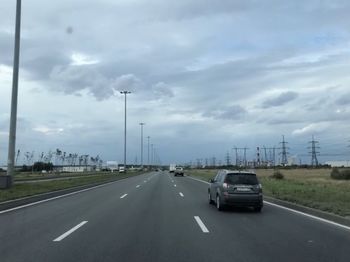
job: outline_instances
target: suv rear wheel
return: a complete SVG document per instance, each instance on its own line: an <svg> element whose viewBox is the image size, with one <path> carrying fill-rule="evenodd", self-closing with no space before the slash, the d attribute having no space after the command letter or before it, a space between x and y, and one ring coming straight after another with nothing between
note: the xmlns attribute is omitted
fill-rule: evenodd
<svg viewBox="0 0 350 262"><path fill-rule="evenodd" d="M211 194L209 190L208 192L208 196L209 204L213 204L214 202L211 198Z"/></svg>
<svg viewBox="0 0 350 262"><path fill-rule="evenodd" d="M254 211L257 212L261 212L262 208L263 207L254 207Z"/></svg>
<svg viewBox="0 0 350 262"><path fill-rule="evenodd" d="M223 205L221 203L220 197L218 194L216 197L216 208L220 211L224 210L223 209Z"/></svg>

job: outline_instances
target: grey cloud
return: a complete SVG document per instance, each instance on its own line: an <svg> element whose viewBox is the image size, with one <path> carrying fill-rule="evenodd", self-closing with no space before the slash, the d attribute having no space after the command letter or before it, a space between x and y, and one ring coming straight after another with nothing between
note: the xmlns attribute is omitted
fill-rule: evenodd
<svg viewBox="0 0 350 262"><path fill-rule="evenodd" d="M265 108L275 107L283 105L297 98L298 97L298 93L290 91L289 92L285 92L274 98L271 98L264 101L262 107Z"/></svg>
<svg viewBox="0 0 350 262"><path fill-rule="evenodd" d="M128 75L123 75L119 77L118 77L113 81L112 85L115 90L122 91L127 91L136 92L140 89L141 89L143 85L142 81L132 74L126 74Z"/></svg>
<svg viewBox="0 0 350 262"><path fill-rule="evenodd" d="M152 86L152 90L156 98L168 97L169 98L174 97L174 93L170 87L166 84L163 82L158 82L158 83Z"/></svg>
<svg viewBox="0 0 350 262"><path fill-rule="evenodd" d="M75 94L82 90L86 89L95 96L98 100L102 100L108 98L114 94L113 88L111 88L111 84L109 80L92 67L90 66L55 66L50 75L50 79L56 84L50 89L63 92L67 94Z"/></svg>
<svg viewBox="0 0 350 262"><path fill-rule="evenodd" d="M55 66L50 75L50 80L55 83L51 88L52 90L62 92L69 94L79 95L80 91L86 90L94 96L98 100L104 100L119 93L119 91L128 91L148 97L158 99L164 97L173 97L174 94L170 86L162 82L158 82L150 87L144 82L136 76L132 74L126 74L111 78L101 73L99 67L94 65L74 66L68 65L70 66Z"/></svg>
<svg viewBox="0 0 350 262"><path fill-rule="evenodd" d="M5 64L10 66L13 61L13 48L14 40L12 35L0 31L0 51L1 49L0 56L0 64Z"/></svg>
<svg viewBox="0 0 350 262"><path fill-rule="evenodd" d="M234 106L225 107L218 109L213 110L203 113L203 116L208 117L210 117L214 119L231 120L234 120L241 119L247 112L244 108L239 105L232 105Z"/></svg>
<svg viewBox="0 0 350 262"><path fill-rule="evenodd" d="M60 91L69 94L75 94L80 91L87 90L99 100L106 99L114 95L118 91L123 91L125 90L133 92L137 92L137 90L141 89L143 85L142 81L132 74L123 75L113 78L109 78L104 75L94 66L87 65L85 66L69 66L65 67L59 66L55 67L50 74L50 78L59 85L55 86L56 91Z"/></svg>
<svg viewBox="0 0 350 262"><path fill-rule="evenodd" d="M350 105L350 93L346 93L348 94L345 94L341 97L336 100L335 103L338 105Z"/></svg>
<svg viewBox="0 0 350 262"><path fill-rule="evenodd" d="M60 52L52 50L48 51L34 52L31 54L26 55L26 53L29 53L29 50L24 52L23 57L21 64L26 70L30 72L30 76L31 80L35 80L42 81L49 80L51 72L57 70L59 66L57 65L67 65L70 63L70 59L66 56Z"/></svg>

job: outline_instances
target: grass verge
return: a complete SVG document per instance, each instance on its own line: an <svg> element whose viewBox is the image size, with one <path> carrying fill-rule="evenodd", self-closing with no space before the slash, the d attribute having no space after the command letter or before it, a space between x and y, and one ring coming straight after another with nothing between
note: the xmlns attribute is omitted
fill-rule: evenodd
<svg viewBox="0 0 350 262"><path fill-rule="evenodd" d="M302 169L280 170L280 172L284 175L284 179L275 179L270 177L274 173L273 169L258 170L256 172L263 187L263 191L266 196L270 196L279 199L295 203L335 214L345 217L350 218L350 180L334 180L330 178L331 169ZM200 178L207 181L216 174L216 170L190 170L186 174Z"/></svg>
<svg viewBox="0 0 350 262"><path fill-rule="evenodd" d="M21 184L14 184L10 189L6 189L0 190L0 202L11 200L34 195L44 193L85 185L106 182L117 180L138 175L144 172L129 172L125 174L118 174L120 173L112 174L105 174L88 176L84 176L80 178L69 178L62 180L58 180L42 182L31 183Z"/></svg>

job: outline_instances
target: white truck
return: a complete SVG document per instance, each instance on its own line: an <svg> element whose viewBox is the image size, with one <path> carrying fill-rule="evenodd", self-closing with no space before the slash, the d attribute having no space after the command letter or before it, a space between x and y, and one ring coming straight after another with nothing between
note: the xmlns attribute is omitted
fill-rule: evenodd
<svg viewBox="0 0 350 262"><path fill-rule="evenodd" d="M108 161L107 160L106 165L107 170L112 171L110 172L118 171L118 162L116 161Z"/></svg>
<svg viewBox="0 0 350 262"><path fill-rule="evenodd" d="M172 173L174 173L176 169L176 164L170 164L169 168L169 172Z"/></svg>

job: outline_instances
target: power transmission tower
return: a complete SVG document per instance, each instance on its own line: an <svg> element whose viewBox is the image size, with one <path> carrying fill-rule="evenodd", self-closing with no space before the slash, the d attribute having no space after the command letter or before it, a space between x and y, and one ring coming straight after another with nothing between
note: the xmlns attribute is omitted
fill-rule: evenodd
<svg viewBox="0 0 350 262"><path fill-rule="evenodd" d="M214 157L216 156L212 157L212 166L216 166L216 157Z"/></svg>
<svg viewBox="0 0 350 262"><path fill-rule="evenodd" d="M264 151L264 165L267 166L268 166L269 161L267 155L267 149L264 145L263 147Z"/></svg>
<svg viewBox="0 0 350 262"><path fill-rule="evenodd" d="M233 148L235 151L236 158L236 162L235 164L237 167L242 165L242 163L245 168L247 165L246 151L250 148L245 147L241 148L235 147ZM241 158L239 153L243 150L243 161L240 160Z"/></svg>
<svg viewBox="0 0 350 262"><path fill-rule="evenodd" d="M264 164L267 166L275 166L276 161L275 150L276 152L276 147L267 147L263 146L264 152Z"/></svg>
<svg viewBox="0 0 350 262"><path fill-rule="evenodd" d="M289 143L285 141L284 134L282 137L282 142L280 142L281 146L281 151L280 153L282 158L281 160L281 164L282 166L286 166L288 162L287 157L288 154L290 154L286 151L289 149L286 145Z"/></svg>
<svg viewBox="0 0 350 262"><path fill-rule="evenodd" d="M311 166L315 167L315 166L317 167L318 166L318 162L317 155L319 155L319 152L317 151L320 147L318 146L319 142L314 140L314 136L312 136L312 140L308 142L312 145L311 146L307 148L312 150L308 153L311 154Z"/></svg>
<svg viewBox="0 0 350 262"><path fill-rule="evenodd" d="M260 166L261 164L260 153L260 149L261 148L257 147L256 158L257 156L257 166Z"/></svg>
<svg viewBox="0 0 350 262"><path fill-rule="evenodd" d="M18 163L18 159L20 155L20 149L18 149L17 152L15 161L14 165L15 167Z"/></svg>
<svg viewBox="0 0 350 262"><path fill-rule="evenodd" d="M201 166L201 159L198 158L196 159L197 163L197 168L200 168Z"/></svg>
<svg viewBox="0 0 350 262"><path fill-rule="evenodd" d="M229 166L230 164L230 155L228 151L226 154L226 166Z"/></svg>
<svg viewBox="0 0 350 262"><path fill-rule="evenodd" d="M244 161L244 167L247 167L247 163L246 152L249 148L245 147L243 148L244 152L244 159L243 157Z"/></svg>
<svg viewBox="0 0 350 262"><path fill-rule="evenodd" d="M235 157L236 155L235 161L235 165L238 166L238 148L236 147L232 148L235 150Z"/></svg>

